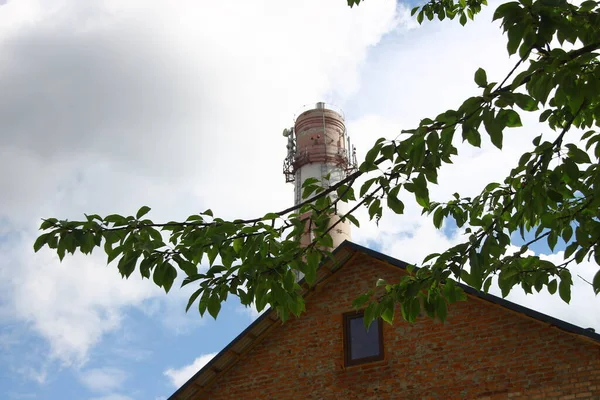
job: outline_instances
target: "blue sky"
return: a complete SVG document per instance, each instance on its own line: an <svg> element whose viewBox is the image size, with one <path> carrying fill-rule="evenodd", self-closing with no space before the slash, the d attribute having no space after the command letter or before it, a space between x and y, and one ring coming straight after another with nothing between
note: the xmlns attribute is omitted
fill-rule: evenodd
<svg viewBox="0 0 600 400"><path fill-rule="evenodd" d="M280 133L303 105L324 100L344 108L347 127L360 157L379 136L395 138L401 129L413 127L422 118L446 110L477 91L472 75L479 66L487 70L490 81L502 76L512 67L498 25L491 25L491 8L466 27L447 21L419 26L408 16L409 6L389 0L369 0L351 11L344 0L169 1L61 0L11 0L0 6L0 124L0 391L8 399L160 400L165 398L257 317L255 311L241 307L235 298L227 302L217 321L184 310L191 287L165 294L137 276L123 282L114 266L106 266L103 255L67 257L61 264L49 250L34 254L31 249L41 217L56 216L73 219L88 213L134 213L144 203L152 207L151 218L158 220L178 219L210 207L223 218L251 217L291 205L294 185L286 185L281 170L286 144ZM379 226L366 222L352 232L354 241L413 263L460 240L460 234L450 222L437 232L407 196L405 216L385 216ZM500 181L540 129L535 116L523 116L526 128L506 135L504 153L485 143L481 150L461 146L461 159L440 174L440 185L432 189L432 197L441 201L455 192L473 194L491 180ZM528 296L516 291L509 296L511 300L574 323L600 330L600 302L580 279L575 279L575 294L570 306L547 294ZM590 279L598 266L585 263L575 271ZM560 248L552 255L544 246L534 249L547 257L560 259Z"/></svg>

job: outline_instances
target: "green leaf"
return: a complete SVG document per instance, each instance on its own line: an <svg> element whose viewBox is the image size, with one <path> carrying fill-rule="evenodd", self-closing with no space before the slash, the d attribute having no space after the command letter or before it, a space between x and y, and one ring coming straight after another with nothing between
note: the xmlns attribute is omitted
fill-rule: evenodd
<svg viewBox="0 0 600 400"><path fill-rule="evenodd" d="M500 184L495 182L494 182L487 184L484 190L487 192L490 192L499 187L500 187Z"/></svg>
<svg viewBox="0 0 600 400"><path fill-rule="evenodd" d="M140 263L139 269L142 277L148 279L150 278L150 270L154 263L154 258L145 257Z"/></svg>
<svg viewBox="0 0 600 400"><path fill-rule="evenodd" d="M371 295L370 291L369 293L365 293L360 295L358 298L354 299L352 303L352 307L356 309L360 309L365 303L369 301Z"/></svg>
<svg viewBox="0 0 600 400"><path fill-rule="evenodd" d="M313 284L316 278L316 272L319 265L320 259L320 254L316 251L308 251L306 255L307 268L304 272L304 278L309 285Z"/></svg>
<svg viewBox="0 0 600 400"><path fill-rule="evenodd" d="M548 288L548 292L553 295L556 292L557 288L557 281L556 279L552 279L548 284L547 286Z"/></svg>
<svg viewBox="0 0 600 400"><path fill-rule="evenodd" d="M279 214L271 212L264 215L262 219L263 221L267 221L279 218Z"/></svg>
<svg viewBox="0 0 600 400"><path fill-rule="evenodd" d="M381 208L381 203L379 199L375 199L371 204L368 209L369 216L371 220L375 218L380 216Z"/></svg>
<svg viewBox="0 0 600 400"><path fill-rule="evenodd" d="M440 256L440 253L431 253L424 258L423 263L426 263L431 260ZM409 273L413 271L410 270L414 269L414 265L410 264L407 268L407 269Z"/></svg>
<svg viewBox="0 0 600 400"><path fill-rule="evenodd" d="M56 218L50 218L43 220L43 222L41 224L39 229L42 230L46 230L55 227L58 221Z"/></svg>
<svg viewBox="0 0 600 400"><path fill-rule="evenodd" d="M364 182L360 190L359 196L362 197L368 192L370 188L378 179L377 176L376 178L372 178Z"/></svg>
<svg viewBox="0 0 600 400"><path fill-rule="evenodd" d="M476 130L472 128L468 128L465 130L463 130L463 138L465 138L468 142L470 144L475 147L480 147L481 145L481 138L480 133Z"/></svg>
<svg viewBox="0 0 600 400"><path fill-rule="evenodd" d="M219 296L213 295L208 298L207 304L207 308L210 315L215 319L216 319L220 311L221 307L221 303L218 297Z"/></svg>
<svg viewBox="0 0 600 400"><path fill-rule="evenodd" d="M166 293L168 293L172 286L177 276L177 272L176 268L169 264L166 264L165 271L163 277L163 287Z"/></svg>
<svg viewBox="0 0 600 400"><path fill-rule="evenodd" d="M131 253L126 256L122 257L119 262L117 267L122 276L128 278L135 269L136 264L139 256L139 254Z"/></svg>
<svg viewBox="0 0 600 400"><path fill-rule="evenodd" d="M409 312L410 318L410 322L415 322L420 313L421 308L419 299L417 298L413 298L410 304L410 314ZM392 314L392 320L393 318L393 312Z"/></svg>
<svg viewBox="0 0 600 400"><path fill-rule="evenodd" d="M436 301L435 308L436 314L441 321L443 322L446 320L447 316L447 304L444 298L440 296L438 296Z"/></svg>
<svg viewBox="0 0 600 400"><path fill-rule="evenodd" d="M318 243L322 246L328 248L332 248L334 245L333 239L330 234L326 234L318 239Z"/></svg>
<svg viewBox="0 0 600 400"><path fill-rule="evenodd" d="M344 217L347 219L351 221L356 227L360 227L359 221L358 220L355 216L351 214L348 214Z"/></svg>
<svg viewBox="0 0 600 400"><path fill-rule="evenodd" d="M366 329L368 329L373 321L377 318L377 304L373 303L372 303L368 305L364 311L363 318L364 325Z"/></svg>
<svg viewBox="0 0 600 400"><path fill-rule="evenodd" d="M151 209L150 207L146 206L142 206L138 211L136 215L136 219L138 219L138 220L148 213Z"/></svg>
<svg viewBox="0 0 600 400"><path fill-rule="evenodd" d="M486 293L488 293L493 279L490 275L485 281L483 285L483 291Z"/></svg>
<svg viewBox="0 0 600 400"><path fill-rule="evenodd" d="M377 157L379 154L382 147L381 144L378 143L368 151L365 157L365 163L372 164L374 165Z"/></svg>
<svg viewBox="0 0 600 400"><path fill-rule="evenodd" d="M203 296L202 297L199 302L198 309L201 316L203 316L206 310L208 302L208 292L204 292Z"/></svg>
<svg viewBox="0 0 600 400"><path fill-rule="evenodd" d="M394 317L394 303L390 301L390 305L386 304L386 305L382 312L381 317L384 321L390 324L392 324ZM417 304L418 306L418 302L416 302Z"/></svg>
<svg viewBox="0 0 600 400"><path fill-rule="evenodd" d="M553 252L557 243L558 239L558 236L553 230L549 235L547 239L548 245Z"/></svg>
<svg viewBox="0 0 600 400"><path fill-rule="evenodd" d="M107 264L110 264L118 255L122 253L123 249L123 246L116 246L108 255Z"/></svg>
<svg viewBox="0 0 600 400"><path fill-rule="evenodd" d="M580 4L579 12L587 12L591 11L598 6L598 2L596 1L595 1L587 0L589 1L585 1Z"/></svg>
<svg viewBox="0 0 600 400"><path fill-rule="evenodd" d="M232 245L233 248L236 253L239 254L243 246L244 241L245 240L241 237L234 239Z"/></svg>
<svg viewBox="0 0 600 400"><path fill-rule="evenodd" d="M471 279L471 275L466 270L462 269L460 272L460 277L464 283L470 286L474 286L473 284L473 280Z"/></svg>
<svg viewBox="0 0 600 400"><path fill-rule="evenodd" d="M440 141L439 136L437 131L432 131L427 137L427 146L429 151L433 153L438 152L439 150L439 145Z"/></svg>
<svg viewBox="0 0 600 400"><path fill-rule="evenodd" d="M569 156L575 163L580 164L587 164L591 163L591 161L588 154L573 144L568 144L565 146L569 149L568 154Z"/></svg>
<svg viewBox="0 0 600 400"><path fill-rule="evenodd" d="M511 127L521 127L522 125L519 114L515 111L510 109L502 109L504 110L500 110L498 114L498 118L501 119L506 122L506 126Z"/></svg>
<svg viewBox="0 0 600 400"><path fill-rule="evenodd" d="M388 206L394 213L399 214L403 214L404 208L404 203L391 193L389 193L387 197L387 204Z"/></svg>
<svg viewBox="0 0 600 400"><path fill-rule="evenodd" d="M269 298L267 294L266 289L264 285L260 285L256 287L255 292L255 297L256 301L255 302L256 308L259 312L261 311L265 308L268 303Z"/></svg>
<svg viewBox="0 0 600 400"><path fill-rule="evenodd" d="M500 118L494 118L494 112L489 109L485 109L483 113L483 120L485 128L489 135L492 142L497 148L502 149L503 137L503 131L505 124Z"/></svg>
<svg viewBox="0 0 600 400"><path fill-rule="evenodd" d="M538 109L537 104L537 102L530 96L525 94L517 93L513 93L513 97L515 101L516 104L522 109L526 111L534 111Z"/></svg>
<svg viewBox="0 0 600 400"><path fill-rule="evenodd" d="M186 312L187 313L191 306L195 301L199 295L203 292L204 289L203 288L199 288L191 295L189 299L185 310Z"/></svg>
<svg viewBox="0 0 600 400"><path fill-rule="evenodd" d="M43 234L38 237L35 242L33 246L34 251L37 252L46 244L48 239L51 237L49 232L48 234Z"/></svg>
<svg viewBox="0 0 600 400"><path fill-rule="evenodd" d="M354 190L351 186L345 185L341 185L336 191L337 195L340 199L340 200L345 202L349 201L356 200L354 192Z"/></svg>
<svg viewBox="0 0 600 400"><path fill-rule="evenodd" d="M539 121L540 122L545 122L550 116L555 111L551 109L549 109L544 111L540 114Z"/></svg>
<svg viewBox="0 0 600 400"><path fill-rule="evenodd" d="M104 218L104 222L107 223L113 223L115 224L119 223L125 219L123 216L116 214L111 214Z"/></svg>
<svg viewBox="0 0 600 400"><path fill-rule="evenodd" d="M158 262L154 269L153 274L153 280L154 282L157 286L162 287L163 285L163 277L166 270L164 262L161 260L162 261Z"/></svg>
<svg viewBox="0 0 600 400"><path fill-rule="evenodd" d="M395 151L396 149L394 143L381 147L381 153L384 158L391 161L394 157Z"/></svg>
<svg viewBox="0 0 600 400"><path fill-rule="evenodd" d="M444 216L444 210L442 207L438 207L434 213L433 220L434 226L438 229L440 229L442 225Z"/></svg>
<svg viewBox="0 0 600 400"><path fill-rule="evenodd" d="M480 87L485 88L488 84L487 80L487 76L485 70L481 68L479 68L475 73L474 79L476 84Z"/></svg>
<svg viewBox="0 0 600 400"><path fill-rule="evenodd" d="M559 290L559 294L562 300L566 302L567 303L569 303L571 298L571 281L566 279L561 279L558 290Z"/></svg>
<svg viewBox="0 0 600 400"><path fill-rule="evenodd" d="M565 158L564 161L563 167L568 177L574 182L576 182L579 178L580 172L579 168L575 162L570 158Z"/></svg>
<svg viewBox="0 0 600 400"><path fill-rule="evenodd" d="M413 181L414 185L415 191L414 190L416 200L419 205L425 208L429 206L429 193L426 180L423 174L419 174Z"/></svg>
<svg viewBox="0 0 600 400"><path fill-rule="evenodd" d="M507 33L508 38L507 45L507 50L510 56L516 53L518 49L521 42L522 42L525 30L525 26L522 24L516 24L510 28Z"/></svg>
<svg viewBox="0 0 600 400"><path fill-rule="evenodd" d="M600 293L600 270L598 270L595 275L592 283L594 291L596 295Z"/></svg>

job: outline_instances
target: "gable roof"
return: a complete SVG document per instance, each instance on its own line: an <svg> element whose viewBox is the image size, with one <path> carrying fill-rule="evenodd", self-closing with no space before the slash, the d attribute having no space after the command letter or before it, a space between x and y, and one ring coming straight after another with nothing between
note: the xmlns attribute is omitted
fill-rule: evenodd
<svg viewBox="0 0 600 400"><path fill-rule="evenodd" d="M279 319L274 309L269 308L262 314L174 393L170 396L168 400L188 400L199 395L210 387L219 377L236 364L239 359L257 344L278 324ZM314 290L328 279L352 259L361 254L371 257L393 267L404 269L409 265L405 262L349 241L345 241L333 251L333 259L326 261L319 267L314 285L310 287L306 284L301 285L303 298L309 297ZM460 287L470 296L498 305L525 317L531 318L600 345L600 335L592 330L583 328L536 311L487 293L481 292L463 284L459 283Z"/></svg>

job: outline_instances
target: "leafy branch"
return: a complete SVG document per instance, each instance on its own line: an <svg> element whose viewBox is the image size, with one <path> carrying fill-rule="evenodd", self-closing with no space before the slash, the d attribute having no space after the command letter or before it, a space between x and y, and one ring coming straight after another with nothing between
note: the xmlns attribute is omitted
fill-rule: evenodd
<svg viewBox="0 0 600 400"><path fill-rule="evenodd" d="M187 308L198 302L198 310L216 317L228 295L237 296L244 305L255 304L260 311L269 304L276 309L283 320L304 310L304 302L300 295L297 275L303 274L308 284L313 284L319 264L331 255L333 229L348 221L358 227L357 209L366 208L370 219L378 222L387 213L404 214L403 193L411 193L424 214L432 218L435 228L442 228L444 221L451 218L466 235L466 240L438 254L431 254L395 282L376 281L374 289L356 299L355 307L365 307L365 324L379 317L391 323L398 305L404 319L414 321L423 309L429 316L445 320L449 305L466 297L456 282L461 281L479 290L488 291L495 277L504 297L518 284L528 293L546 288L568 302L571 297L571 270L586 259L600 263L600 195L600 133L600 65L596 51L600 48L600 10L596 1L586 1L577 6L564 0L522 0L503 3L495 10L493 20L499 20L506 36L508 55L518 54L518 61L500 82L489 82L486 71L479 68L473 76L482 94L467 99L456 109L450 109L432 118L423 118L416 128L404 130L396 140L377 139L357 171L332 184L327 177L303 181L301 203L257 218L230 221L215 217L210 209L180 222L155 223L144 216L151 210L143 206L135 216L110 215L104 218L89 214L84 221L44 220L40 228L43 232L33 245L36 251L46 246L56 251L60 259L78 250L87 255L100 246L125 278L138 268L142 276L169 291L180 270L185 274L183 284L198 284ZM451 200L431 201L429 187L438 183L439 170L458 156L458 140L479 148L486 133L491 143L502 151L506 132L522 127L521 114L535 111L554 136L548 140L539 134L502 183L489 182L475 198L455 194ZM487 4L485 0L433 0L412 10L418 21L456 19L463 26ZM563 262L554 263L526 253L533 244L545 241L552 251L561 239L565 244ZM507 254L513 235L519 233L524 243L517 252ZM309 231L315 234L310 244L301 247L299 239ZM591 282L595 294L600 292L600 270ZM564 142L567 132L579 145ZM341 203L353 204L340 216ZM347 0L350 6L358 5L361 0ZM366 178L359 188L358 178Z"/></svg>

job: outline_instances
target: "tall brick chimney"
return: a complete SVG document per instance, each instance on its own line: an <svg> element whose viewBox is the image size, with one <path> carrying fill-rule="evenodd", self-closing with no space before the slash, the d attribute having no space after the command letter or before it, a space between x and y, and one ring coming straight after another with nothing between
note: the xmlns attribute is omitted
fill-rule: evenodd
<svg viewBox="0 0 600 400"><path fill-rule="evenodd" d="M355 149L351 144L346 131L343 112L335 107L321 102L303 108L295 119L293 128L285 129L283 133L288 139L287 150L287 155L284 161L284 174L287 182L295 182L294 201L296 205L302 202L302 186L305 180L309 178L319 179L324 187L334 185L345 178L357 168ZM351 238L351 229L349 221L338 222L330 233L333 240L333 248L339 246L343 241ZM335 224L347 211L346 203L338 203L337 211L330 217L330 224ZM308 222L305 231L299 240L303 246L307 246L313 239L313 232ZM307 213L302 217L309 219L311 213ZM334 191L330 195L333 201L336 195ZM329 173L329 179L324 179Z"/></svg>

